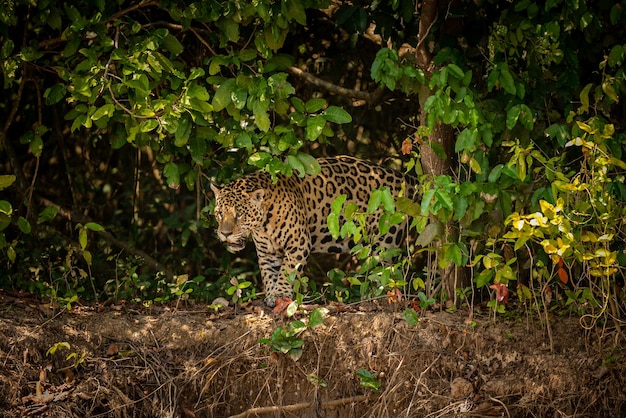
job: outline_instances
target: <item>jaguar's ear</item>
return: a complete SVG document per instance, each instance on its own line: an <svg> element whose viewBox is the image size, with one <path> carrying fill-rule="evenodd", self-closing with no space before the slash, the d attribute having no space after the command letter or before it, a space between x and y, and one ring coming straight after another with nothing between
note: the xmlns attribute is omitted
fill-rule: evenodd
<svg viewBox="0 0 626 418"><path fill-rule="evenodd" d="M212 183L210 183L211 190L212 190L215 196L216 196L220 193L220 189L215 185Z"/></svg>
<svg viewBox="0 0 626 418"><path fill-rule="evenodd" d="M257 189L249 194L249 196L252 202L257 203L259 204L263 202L265 191L264 189Z"/></svg>

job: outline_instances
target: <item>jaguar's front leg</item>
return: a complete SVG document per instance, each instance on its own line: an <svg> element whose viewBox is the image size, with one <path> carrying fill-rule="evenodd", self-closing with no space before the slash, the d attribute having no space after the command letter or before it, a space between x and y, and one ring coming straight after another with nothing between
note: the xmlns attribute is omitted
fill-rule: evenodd
<svg viewBox="0 0 626 418"><path fill-rule="evenodd" d="M273 254L259 254L259 264L263 285L265 292L265 302L267 306L274 307L276 303L276 300L282 297L293 298L293 288L287 281L285 277L283 262L283 257Z"/></svg>

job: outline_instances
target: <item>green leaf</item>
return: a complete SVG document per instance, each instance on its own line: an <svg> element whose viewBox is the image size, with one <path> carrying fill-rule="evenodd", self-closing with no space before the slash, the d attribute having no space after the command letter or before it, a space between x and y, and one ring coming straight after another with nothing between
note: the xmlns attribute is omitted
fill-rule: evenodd
<svg viewBox="0 0 626 418"><path fill-rule="evenodd" d="M259 129L264 132L268 132L271 126L271 122L268 114L266 106L262 103L256 100L253 104L253 112L255 119L255 123Z"/></svg>
<svg viewBox="0 0 626 418"><path fill-rule="evenodd" d="M413 309L409 308L405 309L405 310L402 315L408 325L413 326L417 326L419 323L419 316L417 312Z"/></svg>
<svg viewBox="0 0 626 418"><path fill-rule="evenodd" d="M307 113L315 113L322 109L326 104L326 100L324 99L319 98L315 98L307 101L305 105L305 109Z"/></svg>
<svg viewBox="0 0 626 418"><path fill-rule="evenodd" d="M337 240L339 237L339 218L337 214L338 213L332 212L327 216L327 221L329 232L333 238L333 239Z"/></svg>
<svg viewBox="0 0 626 418"><path fill-rule="evenodd" d="M474 128L465 128L459 135L455 144L455 152L460 152L466 150L471 151L474 147L478 138L478 130Z"/></svg>
<svg viewBox="0 0 626 418"><path fill-rule="evenodd" d="M306 111L304 102L299 98L294 96L294 97L291 98L291 101L296 111L301 113L305 113Z"/></svg>
<svg viewBox="0 0 626 418"><path fill-rule="evenodd" d="M429 213L431 201L435 194L435 190L433 189L428 189L424 194L422 198L421 207L421 216L425 216Z"/></svg>
<svg viewBox="0 0 626 418"><path fill-rule="evenodd" d="M382 191L382 196L381 194L383 207L386 212L395 212L395 202L393 196L390 191L389 188L384 188Z"/></svg>
<svg viewBox="0 0 626 418"><path fill-rule="evenodd" d="M300 159L293 155L288 155L286 161L286 162L290 167L298 172L299 177L303 177L306 173L306 171L303 164Z"/></svg>
<svg viewBox="0 0 626 418"><path fill-rule="evenodd" d="M167 181L168 187L175 189L179 188L180 182L180 176L179 169L177 164L173 162L170 162L165 165L163 171Z"/></svg>
<svg viewBox="0 0 626 418"><path fill-rule="evenodd" d="M178 55L183 52L184 48L182 44L178 40L176 37L168 33L163 40L162 46L168 51L174 55Z"/></svg>
<svg viewBox="0 0 626 418"><path fill-rule="evenodd" d="M448 73L454 77L459 80L463 80L465 76L465 75L463 71L460 67L455 64L451 64L447 65L447 67Z"/></svg>
<svg viewBox="0 0 626 418"><path fill-rule="evenodd" d="M301 25L304 26L306 25L306 15L304 6L300 0L287 0L283 2L282 11L289 20L294 20Z"/></svg>
<svg viewBox="0 0 626 418"><path fill-rule="evenodd" d="M286 312L287 317L291 317L296 313L298 308L298 304L296 301L292 301L287 307Z"/></svg>
<svg viewBox="0 0 626 418"><path fill-rule="evenodd" d="M9 187L14 183L16 179L16 175L0 175L0 191Z"/></svg>
<svg viewBox="0 0 626 418"><path fill-rule="evenodd" d="M231 103L231 94L236 84L235 79L227 79L219 86L213 98L212 103L213 109L216 113L222 110Z"/></svg>
<svg viewBox="0 0 626 418"><path fill-rule="evenodd" d="M308 154L303 152L299 152L295 155L301 162L304 168L306 174L313 175L317 175L321 173L321 167L319 163L315 158Z"/></svg>
<svg viewBox="0 0 626 418"><path fill-rule="evenodd" d="M340 214L343 206L347 198L347 195L343 194L341 194L335 198L331 204L331 213L338 215Z"/></svg>
<svg viewBox="0 0 626 418"><path fill-rule="evenodd" d="M438 189L435 193L435 194L437 198L437 202L441 204L445 209L452 210L453 208L453 202L451 197L449 193L444 190L440 189Z"/></svg>
<svg viewBox="0 0 626 418"><path fill-rule="evenodd" d="M314 141L319 138L321 134L326 123L325 117L321 115L318 115L307 118L306 128L305 131L305 136L308 141Z"/></svg>
<svg viewBox="0 0 626 418"><path fill-rule="evenodd" d="M113 115L115 109L113 104L109 103L100 107L91 115L91 119L93 120L97 120L105 116L109 116Z"/></svg>
<svg viewBox="0 0 626 418"><path fill-rule="evenodd" d="M17 224L21 232L25 233L26 234L30 234L31 232L31 226L30 224L24 217L20 216L17 221Z"/></svg>
<svg viewBox="0 0 626 418"><path fill-rule="evenodd" d="M512 130L515 126L520 116L521 110L519 105L514 106L508 110L506 120L506 125L507 129Z"/></svg>
<svg viewBox="0 0 626 418"><path fill-rule="evenodd" d="M86 248L87 244L87 231L85 228L81 227L79 229L79 243L82 250L83 250Z"/></svg>
<svg viewBox="0 0 626 418"><path fill-rule="evenodd" d="M500 75L499 80L503 89L508 93L512 95L516 95L516 89L513 77L511 73L507 64L499 63Z"/></svg>
<svg viewBox="0 0 626 418"><path fill-rule="evenodd" d="M0 213L10 216L12 213L12 207L11 203L5 200L0 200Z"/></svg>
<svg viewBox="0 0 626 418"><path fill-rule="evenodd" d="M422 247L428 247L435 239L443 234L443 226L438 221L434 223L429 223L418 237L415 242L416 245Z"/></svg>
<svg viewBox="0 0 626 418"><path fill-rule="evenodd" d="M67 92L66 87L62 84L58 83L48 88L44 92L44 97L46 100L46 104L51 105L55 104L61 101L65 96Z"/></svg>
<svg viewBox="0 0 626 418"><path fill-rule="evenodd" d="M101 232L105 231L105 228L101 225L97 223L93 222L89 222L84 225L85 229L86 229L97 232Z"/></svg>
<svg viewBox="0 0 626 418"><path fill-rule="evenodd" d="M382 201L382 191L379 189L374 189L371 193L369 199L367 207L367 212L371 214L375 212L379 207Z"/></svg>
<svg viewBox="0 0 626 418"><path fill-rule="evenodd" d="M324 319L324 314L325 308L316 308L310 313L309 318L309 328L313 328L323 323Z"/></svg>
<svg viewBox="0 0 626 418"><path fill-rule="evenodd" d="M48 206L41 211L38 216L38 220L37 223L39 224L50 221L55 217L59 209L55 206Z"/></svg>
<svg viewBox="0 0 626 418"><path fill-rule="evenodd" d="M351 116L345 109L335 106L330 106L324 110L323 114L326 120L338 124L342 124L349 123L353 120Z"/></svg>
<svg viewBox="0 0 626 418"><path fill-rule="evenodd" d="M445 249L444 258L447 261L451 261L457 266L461 266L462 264L462 255L460 247L456 244L452 244Z"/></svg>

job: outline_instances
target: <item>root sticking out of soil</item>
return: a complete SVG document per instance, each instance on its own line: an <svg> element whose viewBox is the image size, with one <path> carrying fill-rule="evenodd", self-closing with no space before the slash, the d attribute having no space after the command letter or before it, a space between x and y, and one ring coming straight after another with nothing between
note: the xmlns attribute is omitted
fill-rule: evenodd
<svg viewBox="0 0 626 418"><path fill-rule="evenodd" d="M133 310L128 306L114 306L100 312L87 306L56 313L36 301L0 295L2 310L0 318L0 417L30 416L69 417L442 417L460 416L557 417L626 416L626 354L617 331L595 330L583 331L577 318L551 318L551 342L544 327L528 317L516 322L477 316L469 322L467 313L425 313L417 326L409 326L400 313L370 303L348 308L331 309L323 324L302 334L304 355L296 362L282 354L271 353L267 345L258 343L287 321L258 305L236 312L232 307L216 313L197 307L185 310L171 308ZM362 386L356 371L361 368L376 374L381 390L377 392Z"/></svg>

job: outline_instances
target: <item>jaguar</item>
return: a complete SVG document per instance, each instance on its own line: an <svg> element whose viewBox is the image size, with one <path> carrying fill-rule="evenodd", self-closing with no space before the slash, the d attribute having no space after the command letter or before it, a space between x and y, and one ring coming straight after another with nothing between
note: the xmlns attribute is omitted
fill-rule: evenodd
<svg viewBox="0 0 626 418"><path fill-rule="evenodd" d="M346 195L346 204L353 202L362 210L366 209L372 190L386 186L396 198L401 192L408 196L415 189L415 179L398 171L359 159L347 156L318 159L321 170L317 175L289 176L279 175L275 182L268 173L260 171L245 175L220 188L214 184L210 185L216 199L214 214L218 224L217 233L219 240L225 243L229 251L234 253L243 249L251 235L256 248L263 286L265 290L265 303L271 308L279 298L293 298L293 288L286 279L291 272L301 273L311 253L347 253L355 243L350 239L334 239L329 231L327 220L333 200L342 194ZM383 248L401 247L405 236L406 220L405 223L392 226L386 234L377 238ZM373 231L378 222L380 215L369 217L367 228Z"/></svg>

